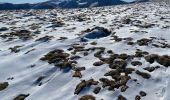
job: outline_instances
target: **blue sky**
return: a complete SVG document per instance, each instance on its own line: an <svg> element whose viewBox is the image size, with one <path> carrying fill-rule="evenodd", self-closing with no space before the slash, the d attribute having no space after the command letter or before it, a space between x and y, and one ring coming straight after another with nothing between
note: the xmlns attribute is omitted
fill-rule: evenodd
<svg viewBox="0 0 170 100"><path fill-rule="evenodd" d="M15 3L35 3L40 2L47 1L49 0L0 0L0 2L4 2ZM135 1L133 0L122 0L125 1Z"/></svg>
<svg viewBox="0 0 170 100"><path fill-rule="evenodd" d="M34 3L46 1L48 0L0 0L0 2L4 2L13 3Z"/></svg>

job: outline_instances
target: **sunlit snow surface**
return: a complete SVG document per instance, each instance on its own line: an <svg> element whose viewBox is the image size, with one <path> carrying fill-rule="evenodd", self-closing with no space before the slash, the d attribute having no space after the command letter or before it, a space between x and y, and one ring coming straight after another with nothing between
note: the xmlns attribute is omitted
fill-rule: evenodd
<svg viewBox="0 0 170 100"><path fill-rule="evenodd" d="M80 41L82 31L84 31L89 28L91 29L97 26L106 28L116 35L121 38L125 38L132 37L134 42L140 39L154 37L158 38L160 40L154 40L153 43L158 43L163 42L170 45L170 8L164 4L142 3L143 4L131 5L125 5L86 9L44 10L15 11L0 11L0 27L6 27L10 30L0 32L0 35L23 29L28 30L32 32L35 36L28 40L23 40L16 38L12 40L8 40L4 38L0 38L0 82L8 82L9 86L0 92L0 100L13 100L18 94L30 94L25 100L76 100L85 95L90 94L96 97L96 100L117 100L118 95L122 95L129 100L134 100L136 95L138 95L140 91L144 91L148 94L140 99L143 100L170 100L170 79L169 75L170 71L169 67L165 67L156 63L151 64L145 61L144 58L134 58L143 63L141 66L133 66L129 63L127 67L131 67L144 72L143 68L150 66L158 66L162 67L152 72L147 72L151 75L151 79L145 79L137 75L133 72L130 76L134 79L138 79L137 83L133 82L129 82L126 84L130 87L124 92L120 92L120 89L115 89L115 91L108 91L107 88L102 88L99 94L94 94L93 90L95 86L91 86L90 89L83 90L80 94L76 95L74 93L77 84L81 82L81 80L87 80L91 78L98 80L103 77L106 72L110 70L107 63L100 66L94 66L93 63L99 59L94 56L94 52L89 52L89 55L85 56L80 52L80 53L75 54L81 57L77 62L76 66L83 67L83 66L87 69L81 72L83 78L78 78L72 77L73 73L72 70L66 73L57 68L52 64L48 64L48 62L39 59L54 49L61 49L70 54L72 53L67 49L76 43L88 48L95 47L104 47L108 50L112 50L113 52L118 54L125 53L129 55L135 54L136 49L149 52L151 54L170 55L170 48L158 48L151 45L146 46L132 45L127 45L127 41L123 40L118 42L112 41L112 35L96 39L88 39L84 42ZM147 28L143 28L130 24L123 24L122 20L129 17L132 21L137 20L145 24L147 23L154 24L154 26ZM45 42L35 40L47 35L55 37L50 40ZM52 27L52 23L55 20L62 20L64 25L57 27ZM41 87L33 83L41 76L47 76L42 81ZM9 48L15 46L23 46L19 48L19 52L13 53ZM61 37L68 37L64 40L57 40ZM91 45L90 43L96 41L98 45ZM31 29L32 26L39 26L35 29ZM109 56L106 52L102 56ZM40 34L33 33L38 30ZM32 67L31 65L36 65Z"/></svg>

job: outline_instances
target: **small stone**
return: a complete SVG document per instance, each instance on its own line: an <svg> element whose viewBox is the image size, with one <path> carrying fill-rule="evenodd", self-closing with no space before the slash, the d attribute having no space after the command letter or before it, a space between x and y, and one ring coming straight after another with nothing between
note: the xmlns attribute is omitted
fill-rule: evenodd
<svg viewBox="0 0 170 100"><path fill-rule="evenodd" d="M136 74L137 74L146 79L148 79L152 76L151 75L147 73L141 72L138 70L137 69Z"/></svg>
<svg viewBox="0 0 170 100"><path fill-rule="evenodd" d="M130 63L134 66L141 66L143 64L139 61L133 61Z"/></svg>
<svg viewBox="0 0 170 100"><path fill-rule="evenodd" d="M104 64L104 62L100 61L93 63L94 66L100 66Z"/></svg>
<svg viewBox="0 0 170 100"><path fill-rule="evenodd" d="M75 71L73 75L73 77L76 77L81 78L82 76L81 72L79 71Z"/></svg>
<svg viewBox="0 0 170 100"><path fill-rule="evenodd" d="M96 87L93 92L96 94L98 94L100 92L101 88L102 87Z"/></svg>
<svg viewBox="0 0 170 100"><path fill-rule="evenodd" d="M141 98L138 94L135 98L135 100L141 100Z"/></svg>
<svg viewBox="0 0 170 100"><path fill-rule="evenodd" d="M126 86L122 86L121 88L121 92L124 92L130 87Z"/></svg>
<svg viewBox="0 0 170 100"><path fill-rule="evenodd" d="M142 97L147 95L144 91L140 91L139 93L141 97L142 95Z"/></svg>

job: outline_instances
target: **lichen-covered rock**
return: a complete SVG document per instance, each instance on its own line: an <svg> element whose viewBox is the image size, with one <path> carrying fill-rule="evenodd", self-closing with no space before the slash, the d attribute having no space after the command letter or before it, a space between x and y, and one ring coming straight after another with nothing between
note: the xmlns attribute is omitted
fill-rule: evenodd
<svg viewBox="0 0 170 100"><path fill-rule="evenodd" d="M87 95L83 96L80 98L78 99L81 100L96 100L94 96L90 95Z"/></svg>
<svg viewBox="0 0 170 100"><path fill-rule="evenodd" d="M12 100L25 100L25 98L26 98L30 95L28 94L21 94L19 95Z"/></svg>
<svg viewBox="0 0 170 100"><path fill-rule="evenodd" d="M148 45L151 41L150 39L142 38L144 39L137 40L137 44L140 46L144 46Z"/></svg>
<svg viewBox="0 0 170 100"><path fill-rule="evenodd" d="M152 76L150 74L143 72L139 72L141 71L137 70L136 73L137 74L146 79L148 79Z"/></svg>
<svg viewBox="0 0 170 100"><path fill-rule="evenodd" d="M137 57L144 57L144 56L149 54L149 53L145 51L138 50L136 51L134 56Z"/></svg>
<svg viewBox="0 0 170 100"><path fill-rule="evenodd" d="M164 56L159 56L157 60L158 63L166 67L170 66L170 56L166 55L162 55Z"/></svg>
<svg viewBox="0 0 170 100"><path fill-rule="evenodd" d="M9 82L2 82L4 83L0 83L0 91L1 91L7 88L9 84L7 83Z"/></svg>
<svg viewBox="0 0 170 100"><path fill-rule="evenodd" d="M99 83L96 81L93 80L95 79L91 79L86 81L84 80L82 80L76 87L74 94L78 94L86 87L88 87L92 85L97 85Z"/></svg>
<svg viewBox="0 0 170 100"><path fill-rule="evenodd" d="M150 54L152 55L145 56L145 60L150 63L152 63L150 64L154 63L155 60L158 59L159 56L155 54Z"/></svg>
<svg viewBox="0 0 170 100"><path fill-rule="evenodd" d="M113 69L120 68L125 68L127 64L127 62L125 60L121 59L115 59L111 65L109 67Z"/></svg>
<svg viewBox="0 0 170 100"><path fill-rule="evenodd" d="M81 72L79 71L75 71L72 77L76 77L81 78L82 76Z"/></svg>
<svg viewBox="0 0 170 100"><path fill-rule="evenodd" d="M119 95L117 99L118 100L127 100L124 96L120 95Z"/></svg>

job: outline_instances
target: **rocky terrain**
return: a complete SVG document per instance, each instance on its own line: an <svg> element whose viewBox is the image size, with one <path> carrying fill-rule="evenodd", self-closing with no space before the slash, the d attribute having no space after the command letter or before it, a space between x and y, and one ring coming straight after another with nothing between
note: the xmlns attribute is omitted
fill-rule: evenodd
<svg viewBox="0 0 170 100"><path fill-rule="evenodd" d="M24 10L0 11L0 91L0 99L3 100L169 100L170 90L170 26L170 6L163 3L152 3L147 3L123 5L92 8L74 9L34 10Z"/></svg>

